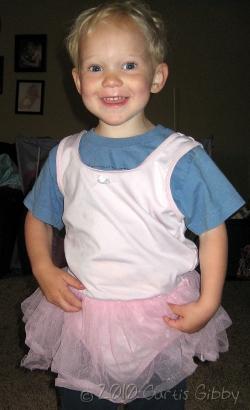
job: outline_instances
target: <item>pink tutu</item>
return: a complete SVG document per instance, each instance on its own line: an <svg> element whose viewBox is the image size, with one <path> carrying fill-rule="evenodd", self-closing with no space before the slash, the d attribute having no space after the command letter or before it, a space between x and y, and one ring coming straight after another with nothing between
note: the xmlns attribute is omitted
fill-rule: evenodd
<svg viewBox="0 0 250 410"><path fill-rule="evenodd" d="M100 300L88 297L81 291L74 291L82 301L82 311L75 313L65 313L59 308L49 303L38 289L21 304L26 324L26 344L31 348L22 361L22 365L30 369L49 369L58 374L55 385L77 390L86 391L114 402L128 402L137 398L145 398L164 390L169 390L186 377L193 373L196 367L192 357L197 356L203 360L215 361L220 353L228 350L228 342L225 330L231 324L231 320L221 306L215 315L202 330L192 334L183 333L166 325L161 317L173 315L167 303L183 304L199 299L199 275L195 271L184 275L177 288L169 295L156 296L149 299L124 301Z"/></svg>

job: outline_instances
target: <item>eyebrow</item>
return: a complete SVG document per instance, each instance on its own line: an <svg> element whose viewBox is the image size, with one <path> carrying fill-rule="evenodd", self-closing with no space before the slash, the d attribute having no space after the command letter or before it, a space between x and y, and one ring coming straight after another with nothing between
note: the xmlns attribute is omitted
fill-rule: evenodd
<svg viewBox="0 0 250 410"><path fill-rule="evenodd" d="M135 60L139 58L144 58L144 52L142 52L136 55L129 55L121 56L119 59L122 61L127 60L125 61L131 60ZM91 61L95 62L95 60L98 61L102 60L103 62L103 57L101 57L98 55L92 54L94 55L91 55L81 58L81 63ZM105 58L104 56L104 60L105 62Z"/></svg>

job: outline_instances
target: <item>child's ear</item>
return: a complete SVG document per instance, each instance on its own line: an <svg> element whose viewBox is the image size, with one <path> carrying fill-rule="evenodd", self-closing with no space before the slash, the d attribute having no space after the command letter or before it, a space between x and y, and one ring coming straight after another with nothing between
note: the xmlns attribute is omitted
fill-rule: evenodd
<svg viewBox="0 0 250 410"><path fill-rule="evenodd" d="M77 89L78 93L81 93L81 88L79 74L77 69L75 68L72 69L72 74L75 85Z"/></svg>
<svg viewBox="0 0 250 410"><path fill-rule="evenodd" d="M168 67L166 63L160 63L155 69L155 71L152 83L151 89L151 93L157 93L161 91L165 84L168 77Z"/></svg>

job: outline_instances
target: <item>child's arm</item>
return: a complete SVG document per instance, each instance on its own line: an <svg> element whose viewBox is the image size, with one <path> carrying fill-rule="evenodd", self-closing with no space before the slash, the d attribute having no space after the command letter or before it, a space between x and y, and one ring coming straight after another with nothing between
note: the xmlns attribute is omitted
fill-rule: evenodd
<svg viewBox="0 0 250 410"><path fill-rule="evenodd" d="M199 301L183 305L177 305L171 304L170 306L172 310L178 317L177 319L164 318L167 324L172 327L188 333L192 333L202 328L210 319L215 313L220 305L225 277L227 262L227 236L225 224L223 224L200 235L200 249L199 253L200 257L201 279L201 293Z"/></svg>
<svg viewBox="0 0 250 410"><path fill-rule="evenodd" d="M68 312L75 312L81 310L81 303L77 297L69 290L68 286L71 286L77 289L84 289L84 287L80 281L63 270L58 268L53 264L51 256L52 234L52 227L44 223L33 216L31 212L28 212L25 223L25 233L26 245L32 268L33 273L39 283L40 287L48 301L58 306Z"/></svg>

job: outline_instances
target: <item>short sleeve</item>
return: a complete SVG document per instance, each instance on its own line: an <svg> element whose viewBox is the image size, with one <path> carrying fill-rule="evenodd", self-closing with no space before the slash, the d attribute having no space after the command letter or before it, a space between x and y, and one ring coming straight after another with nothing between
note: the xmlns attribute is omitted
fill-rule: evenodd
<svg viewBox="0 0 250 410"><path fill-rule="evenodd" d="M202 147L196 147L181 158L176 165L171 176L171 189L173 198L180 212L184 215L187 228L198 235L221 224L241 207L244 205L244 201L225 176L219 169Z"/></svg>
<svg viewBox="0 0 250 410"><path fill-rule="evenodd" d="M56 170L56 158L57 146L51 150L47 159L31 191L26 197L24 201L25 206L27 207L36 218L60 230L64 225L62 219L64 201L63 200L63 196L60 191L57 183Z"/></svg>

